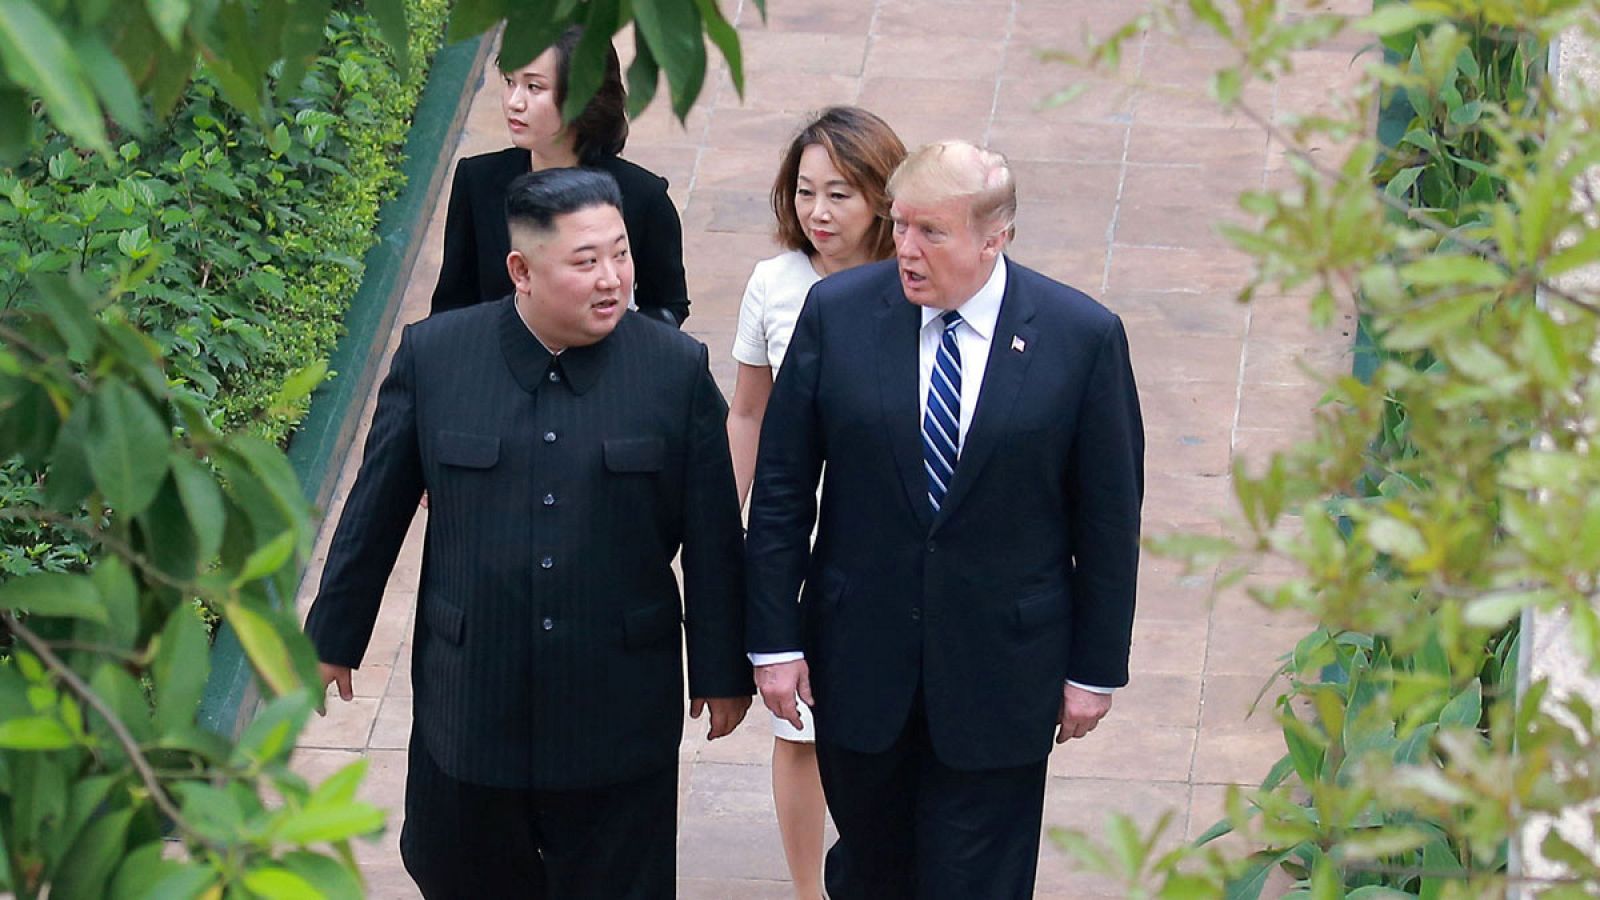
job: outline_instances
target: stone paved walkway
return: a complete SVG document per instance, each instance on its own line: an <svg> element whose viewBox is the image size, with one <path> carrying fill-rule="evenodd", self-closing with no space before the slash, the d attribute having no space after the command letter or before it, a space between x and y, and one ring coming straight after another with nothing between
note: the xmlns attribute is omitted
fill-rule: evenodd
<svg viewBox="0 0 1600 900"><path fill-rule="evenodd" d="M731 394L734 365L729 353L742 286L753 263L774 253L766 194L782 147L806 111L831 103L855 102L882 114L911 146L946 136L986 141L1013 159L1022 196L1014 258L1097 296L1126 319L1149 436L1147 534L1185 528L1211 529L1228 502L1231 463L1288 444L1304 426L1320 392L1308 370L1347 371L1348 322L1322 333L1308 328L1303 301L1269 297L1246 309L1231 299L1249 264L1214 234L1212 223L1241 220L1234 195L1278 179L1283 153L1247 121L1217 112L1203 92L1217 49L1151 36L1132 43L1119 80L1098 82L1066 106L1040 110L1038 101L1083 76L1037 58L1036 50L1076 46L1084 29L1104 32L1130 14L1120 0L771 0L765 26L745 0L738 16L749 79L742 103L719 68L685 127L671 120L660 99L634 126L626 156L668 177L685 223L685 256L694 308L687 330L710 345L718 382ZM1219 816L1226 784L1257 782L1281 751L1274 727L1244 714L1280 655L1304 628L1261 611L1235 590L1209 605L1211 575L1183 576L1174 563L1147 558L1142 567L1130 684L1095 734L1056 751L1051 760L1045 824L1096 829L1113 810L1148 824L1170 809L1177 823L1168 843L1200 833ZM692 898L790 897L769 791L770 732L757 709L736 735L708 746L701 724L690 723L681 751L680 897ZM372 763L363 795L395 811L386 837L357 851L373 898L417 897L400 864L397 847L410 711L409 654L424 512L394 574L352 704L337 703L304 733L297 766L319 776L363 754ZM1292 76L1245 95L1263 113L1307 112L1352 73L1350 48L1302 54ZM1106 882L1081 872L1046 840L1041 854L1038 895L1055 898L1113 897ZM506 145L493 78L480 90L458 153L464 157ZM436 277L445 204L442 196L399 319L421 319ZM329 536L361 454L350 454L299 602L310 603Z"/></svg>

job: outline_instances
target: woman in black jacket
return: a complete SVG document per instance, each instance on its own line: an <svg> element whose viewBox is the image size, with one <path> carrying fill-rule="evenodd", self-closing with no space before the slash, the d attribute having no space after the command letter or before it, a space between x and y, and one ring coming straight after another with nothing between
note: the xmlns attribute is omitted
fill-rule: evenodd
<svg viewBox="0 0 1600 900"><path fill-rule="evenodd" d="M503 74L502 104L513 146L504 150L463 159L457 166L447 213L443 259L431 306L432 313L505 297L513 291L505 263L510 247L504 216L505 189L519 174L547 168L581 166L604 170L618 181L636 274L634 302L641 313L677 326L687 317L689 304L683 267L681 225L665 179L620 157L629 131L625 111L626 96L617 54L609 47L604 81L579 116L568 125L561 118L572 56L583 30L574 26L525 67Z"/></svg>

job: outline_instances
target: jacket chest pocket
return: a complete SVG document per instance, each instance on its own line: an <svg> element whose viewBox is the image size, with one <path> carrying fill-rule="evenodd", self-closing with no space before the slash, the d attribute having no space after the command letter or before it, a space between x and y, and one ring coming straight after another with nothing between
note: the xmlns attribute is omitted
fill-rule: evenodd
<svg viewBox="0 0 1600 900"><path fill-rule="evenodd" d="M603 457L606 470L618 474L655 474L663 470L666 453L665 443L660 437L607 439L603 441Z"/></svg>
<svg viewBox="0 0 1600 900"><path fill-rule="evenodd" d="M441 465L464 469L488 469L494 467L498 461L500 453L500 440L498 436L449 431L442 431L436 436L436 456Z"/></svg>

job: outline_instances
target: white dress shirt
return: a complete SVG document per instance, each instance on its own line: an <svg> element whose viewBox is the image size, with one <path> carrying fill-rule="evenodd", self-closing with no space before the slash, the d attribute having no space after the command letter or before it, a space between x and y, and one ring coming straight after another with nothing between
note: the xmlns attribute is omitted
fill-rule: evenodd
<svg viewBox="0 0 1600 900"><path fill-rule="evenodd" d="M957 307L963 321L955 329L956 344L961 358L961 397L958 442L958 457L976 410L1006 286L1006 268L1004 257L999 257L989 277L973 296ZM919 423L925 415L931 378L944 328L942 317L946 310L922 307L919 337ZM758 666L795 661L805 658L800 651L749 654L752 664ZM1087 685L1068 680L1069 684L1097 693L1112 693L1113 689Z"/></svg>

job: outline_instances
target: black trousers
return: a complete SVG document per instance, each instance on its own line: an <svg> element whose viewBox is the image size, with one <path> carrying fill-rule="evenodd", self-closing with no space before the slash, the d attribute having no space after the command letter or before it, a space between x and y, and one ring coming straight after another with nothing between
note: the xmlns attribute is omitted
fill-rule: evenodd
<svg viewBox="0 0 1600 900"><path fill-rule="evenodd" d="M831 745L820 734L816 750L826 799L840 837L826 857L825 883L832 900L1007 900L1033 897L1046 775L1046 761L1015 768L977 771L958 771L940 763L932 749L919 697L906 728L886 753L861 754Z"/></svg>
<svg viewBox="0 0 1600 900"><path fill-rule="evenodd" d="M527 898L531 900L669 900L675 896L677 765L633 781L594 789L554 791L491 788L458 781L439 769L415 735L411 742L400 848L405 867L428 900L486 900L490 898Z"/></svg>

